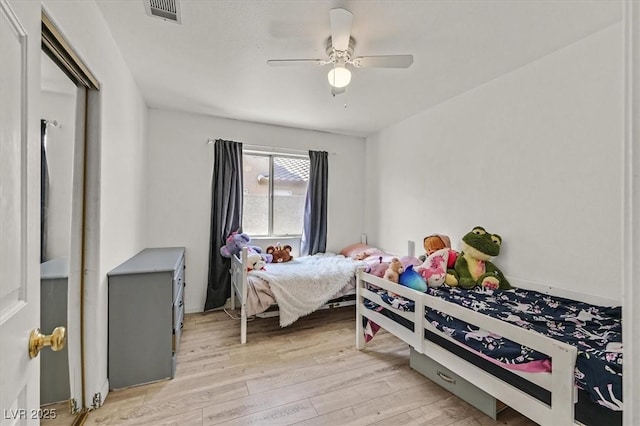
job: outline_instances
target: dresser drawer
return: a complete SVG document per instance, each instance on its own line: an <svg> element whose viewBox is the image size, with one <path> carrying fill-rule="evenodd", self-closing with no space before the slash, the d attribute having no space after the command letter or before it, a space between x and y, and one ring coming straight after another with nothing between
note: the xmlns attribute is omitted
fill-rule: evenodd
<svg viewBox="0 0 640 426"><path fill-rule="evenodd" d="M426 356L417 352L411 347L410 360L410 367L475 407L495 420L500 412L506 408L506 405L481 389L457 375L450 370Z"/></svg>
<svg viewBox="0 0 640 426"><path fill-rule="evenodd" d="M174 328L182 321L184 314L184 296L183 287L181 287L176 298L173 303L173 321L172 323Z"/></svg>
<svg viewBox="0 0 640 426"><path fill-rule="evenodd" d="M174 353L178 350L180 342L180 338L181 334L184 324L184 306L180 305L174 309L174 318L175 324L174 322L173 332L172 349Z"/></svg>
<svg viewBox="0 0 640 426"><path fill-rule="evenodd" d="M173 279L173 300L174 302L178 300L183 291L184 285L185 287L184 276L184 269L182 268L178 274L177 272Z"/></svg>
<svg viewBox="0 0 640 426"><path fill-rule="evenodd" d="M178 266L176 267L174 276L176 277L179 275L184 275L185 265L185 260L183 255L180 260Z"/></svg>

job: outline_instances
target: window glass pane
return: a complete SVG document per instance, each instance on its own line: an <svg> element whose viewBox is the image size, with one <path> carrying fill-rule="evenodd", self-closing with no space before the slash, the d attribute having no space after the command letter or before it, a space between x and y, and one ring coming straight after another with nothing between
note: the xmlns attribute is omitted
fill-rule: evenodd
<svg viewBox="0 0 640 426"><path fill-rule="evenodd" d="M243 231L252 236L263 236L268 235L269 231L268 223L269 203L269 156L247 155L243 155L243 189L244 193L243 204Z"/></svg>
<svg viewBox="0 0 640 426"><path fill-rule="evenodd" d="M274 157L273 162L274 175L273 196L273 235L298 235L302 234L304 209L307 185L309 178L309 160L305 158Z"/></svg>

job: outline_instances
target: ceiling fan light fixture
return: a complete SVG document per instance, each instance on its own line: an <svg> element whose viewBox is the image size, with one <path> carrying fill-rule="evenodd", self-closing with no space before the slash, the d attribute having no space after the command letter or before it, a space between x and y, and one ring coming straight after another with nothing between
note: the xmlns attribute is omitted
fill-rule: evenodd
<svg viewBox="0 0 640 426"><path fill-rule="evenodd" d="M332 69L328 73L327 78L331 88L331 94L335 96L346 91L345 87L349 85L351 80L351 71L346 66L357 68L408 68L413 62L413 56L409 54L401 55L354 56L356 41L351 35L353 14L346 9L337 7L329 10L331 33L325 42L326 59L273 59L267 60L267 64L271 66L311 65L318 66L331 65Z"/></svg>
<svg viewBox="0 0 640 426"><path fill-rule="evenodd" d="M331 86L338 88L342 88L347 86L351 80L351 72L343 65L336 64L336 66L329 71L328 76L328 80Z"/></svg>

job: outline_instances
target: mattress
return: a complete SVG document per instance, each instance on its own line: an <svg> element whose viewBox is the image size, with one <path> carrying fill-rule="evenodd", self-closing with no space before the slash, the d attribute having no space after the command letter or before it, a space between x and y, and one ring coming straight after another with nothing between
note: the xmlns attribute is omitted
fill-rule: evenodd
<svg viewBox="0 0 640 426"><path fill-rule="evenodd" d="M608 400L601 400L602 393L598 389L607 389L614 402L619 398L613 395L614 389L621 394L621 380L622 356L621 351L607 352L606 348L621 341L621 325L619 308L596 307L567 299L555 298L544 294L523 290L480 295L468 294L466 290L445 287L428 290L433 295L478 311L488 311L490 316L503 319L509 317L526 328L535 329L527 326L527 321L538 322L539 327L553 330L558 335L550 336L567 342L563 336L568 334L570 342L579 348L576 373L576 381L579 387L576 419L587 425L616 425L622 422L622 411L607 408ZM434 310L426 310L425 316L438 332L425 330L425 338L441 346L468 361L546 403L550 403L550 393L541 387L508 370L507 368L540 371L521 367L534 363L539 368L539 362L546 360L546 356L486 332L449 316L444 316ZM390 296L383 292L378 292L388 308L365 300L365 306L382 314L413 331L414 324L394 313L394 309L412 311L413 307L411 302ZM549 323L543 312L543 307L550 305L555 309L553 313L561 323ZM485 303L484 296L502 306L515 307L516 312L509 313ZM371 325L365 317L365 329L370 329ZM529 318L524 314L530 310L534 318ZM563 323L568 321L571 327Z"/></svg>

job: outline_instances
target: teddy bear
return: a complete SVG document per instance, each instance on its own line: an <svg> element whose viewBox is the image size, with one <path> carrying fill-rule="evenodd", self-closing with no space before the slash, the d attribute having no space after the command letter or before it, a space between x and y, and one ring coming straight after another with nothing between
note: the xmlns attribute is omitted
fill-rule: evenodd
<svg viewBox="0 0 640 426"><path fill-rule="evenodd" d="M404 270L403 266L399 259L394 257L392 258L390 263L384 274L383 279L398 283L400 275Z"/></svg>
<svg viewBox="0 0 640 426"><path fill-rule="evenodd" d="M399 259L394 257L391 260L387 269L386 269L382 278L390 281L395 283L399 283L400 278L400 274L404 272L403 266ZM396 293L387 292L390 297L397 297Z"/></svg>
<svg viewBox="0 0 640 426"><path fill-rule="evenodd" d="M437 251L444 249L448 249L447 264L447 268L453 268L458 254L455 250L451 249L451 245L449 237L445 235L439 234L433 234L428 236L423 239L423 246L425 251L425 255L418 256L420 261L425 262L428 257Z"/></svg>
<svg viewBox="0 0 640 426"><path fill-rule="evenodd" d="M505 290L511 288L510 284L498 267L490 261L499 254L502 242L502 238L496 234L490 234L482 227L476 226L462 238L462 250L460 254L457 258L453 269L448 269L445 283L451 286L459 286L463 288L468 289L478 286L484 288L493 290L498 289Z"/></svg>
<svg viewBox="0 0 640 426"><path fill-rule="evenodd" d="M272 263L279 263L288 262L294 259L292 255L291 256L292 247L289 245L280 246L280 243L275 246L270 246L266 248L266 253L272 256Z"/></svg>

